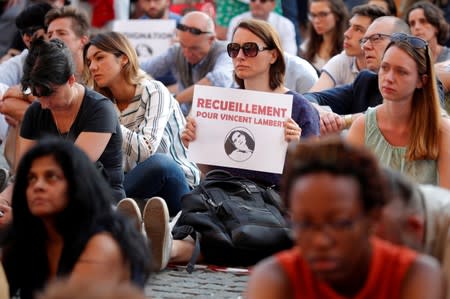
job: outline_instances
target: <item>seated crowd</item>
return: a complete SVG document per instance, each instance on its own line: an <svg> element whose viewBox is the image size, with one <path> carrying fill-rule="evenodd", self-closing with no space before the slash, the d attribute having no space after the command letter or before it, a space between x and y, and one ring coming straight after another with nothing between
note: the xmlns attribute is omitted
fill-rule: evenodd
<svg viewBox="0 0 450 299"><path fill-rule="evenodd" d="M16 19L21 50L9 51L0 64L0 139L9 168L0 168L0 299L20 294L20 298L67 298L81 290L88 296L130 296L140 299L151 271L162 271L170 263L202 262L202 247L198 256L195 237L174 238L171 231L182 215L182 197L196 188L209 171L219 169L250 180L280 195L284 204L276 205L284 216L294 247L263 259L253 269L244 295L249 298L450 298L450 249L448 242L450 223L450 119L445 108L450 87L448 38L450 29L440 6L422 0L400 10L397 17L378 4L361 4L349 9L343 0L315 0L308 2L307 27L295 29L291 20L278 14L276 0L250 0L247 12L235 11L223 28L216 28L216 20L206 12L192 11L180 16L170 11L170 0L161 0L162 6L152 7L140 0L135 4L137 19L175 19L175 41L158 56L140 57L126 34L105 29L92 35L86 12L68 3L41 0L23 7ZM237 123L240 128L225 139L235 151L228 157L239 162L209 165L198 163L191 156L205 131L212 137L215 133L193 113L199 86L212 86L217 93L232 91L248 96L269 96L274 106L288 97L292 99L291 113L281 121L280 140L263 140L277 145L282 155L281 173L260 170L250 163L256 148L246 143L251 139L244 122ZM98 284L105 288L89 289L89 285ZM200 155L219 155L205 150Z"/></svg>

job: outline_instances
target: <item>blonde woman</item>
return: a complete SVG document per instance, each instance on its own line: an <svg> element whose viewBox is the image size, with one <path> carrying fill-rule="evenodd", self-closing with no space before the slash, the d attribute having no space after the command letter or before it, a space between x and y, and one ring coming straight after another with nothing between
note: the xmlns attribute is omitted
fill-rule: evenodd
<svg viewBox="0 0 450 299"><path fill-rule="evenodd" d="M93 83L94 89L112 99L119 120L123 138L122 144L125 176L124 181L124 188L128 197L139 198L147 198L155 196L163 197L166 201L171 215L175 215L180 210L180 198L199 182L199 171L195 163L189 161L181 141L180 136L185 124L185 120L177 101L171 96L169 91L161 82L149 79L143 71L139 69L136 52L126 37L118 32L108 32L96 35L86 46L84 50L84 56L88 81Z"/></svg>
<svg viewBox="0 0 450 299"><path fill-rule="evenodd" d="M394 33L382 59L379 75L378 85L383 98L383 103L375 108L369 109L366 115L357 119L349 131L348 138L350 142L367 146L373 150L383 165L393 168L403 173L420 183L440 185L441 187L450 188L450 120L441 116L435 73L430 54L430 49L427 42L420 38L400 33Z"/></svg>

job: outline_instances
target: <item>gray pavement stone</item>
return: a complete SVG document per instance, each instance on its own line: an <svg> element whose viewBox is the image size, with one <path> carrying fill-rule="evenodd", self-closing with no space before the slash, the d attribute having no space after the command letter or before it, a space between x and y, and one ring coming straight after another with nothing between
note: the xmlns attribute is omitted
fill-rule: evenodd
<svg viewBox="0 0 450 299"><path fill-rule="evenodd" d="M182 267L176 268L168 268L158 273L153 274L146 285L145 292L146 296L150 298L157 299L188 298L194 298L198 299L207 298L232 298L234 299L241 298L248 279L248 275L213 271L206 268L196 269L191 275Z"/></svg>

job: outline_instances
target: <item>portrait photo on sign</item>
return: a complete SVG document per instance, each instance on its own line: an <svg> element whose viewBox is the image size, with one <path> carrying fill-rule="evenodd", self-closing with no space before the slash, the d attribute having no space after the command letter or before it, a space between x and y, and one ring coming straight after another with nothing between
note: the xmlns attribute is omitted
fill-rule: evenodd
<svg viewBox="0 0 450 299"><path fill-rule="evenodd" d="M253 135L247 128L243 127L236 127L229 131L225 139L224 148L226 153L231 160L238 162L242 162L248 160L252 155L255 149L255 139Z"/></svg>

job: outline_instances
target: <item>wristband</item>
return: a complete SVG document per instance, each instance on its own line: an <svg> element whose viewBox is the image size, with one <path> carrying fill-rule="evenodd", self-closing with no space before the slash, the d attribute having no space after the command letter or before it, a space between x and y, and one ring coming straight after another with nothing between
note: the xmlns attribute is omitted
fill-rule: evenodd
<svg viewBox="0 0 450 299"><path fill-rule="evenodd" d="M352 114L348 114L343 116L344 122L344 129L349 129L351 126L353 121Z"/></svg>

